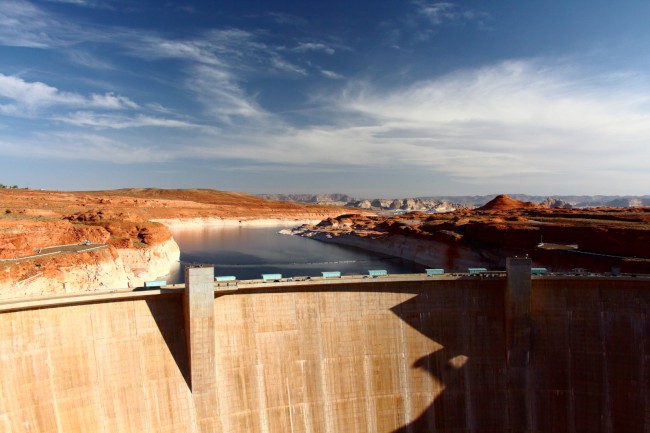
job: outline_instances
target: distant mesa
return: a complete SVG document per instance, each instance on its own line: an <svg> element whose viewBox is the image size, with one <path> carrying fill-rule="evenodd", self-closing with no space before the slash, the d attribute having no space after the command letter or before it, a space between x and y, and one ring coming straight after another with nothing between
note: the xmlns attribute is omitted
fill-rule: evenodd
<svg viewBox="0 0 650 433"><path fill-rule="evenodd" d="M526 202L514 199L505 194L501 194L496 197L484 205L478 208L478 210L495 211L511 210L524 209L537 209L541 206L531 202Z"/></svg>

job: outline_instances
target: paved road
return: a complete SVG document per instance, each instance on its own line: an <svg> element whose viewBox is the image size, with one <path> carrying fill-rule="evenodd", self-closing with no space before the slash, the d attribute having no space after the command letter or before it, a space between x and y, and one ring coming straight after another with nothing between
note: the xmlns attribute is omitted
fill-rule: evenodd
<svg viewBox="0 0 650 433"><path fill-rule="evenodd" d="M0 259L0 261L11 261L31 259L66 253L77 253L90 251L109 247L109 244L93 243L86 243L80 244L61 245L41 248L35 251L35 254L28 256L6 259Z"/></svg>

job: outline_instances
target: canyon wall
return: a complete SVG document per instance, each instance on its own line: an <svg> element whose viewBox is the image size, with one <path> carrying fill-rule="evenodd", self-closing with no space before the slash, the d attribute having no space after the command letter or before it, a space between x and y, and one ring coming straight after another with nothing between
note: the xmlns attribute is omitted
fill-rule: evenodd
<svg viewBox="0 0 650 433"><path fill-rule="evenodd" d="M180 250L175 241L171 238L142 248L118 248L110 246L87 252L62 254L38 260L34 266L35 260L17 261L6 267L4 275L0 275L0 299L11 299L29 296L39 296L142 286L144 282L168 274L171 265L180 259Z"/></svg>
<svg viewBox="0 0 650 433"><path fill-rule="evenodd" d="M401 258L433 268L444 268L450 272L455 271L466 272L467 268L485 266L491 269L505 269L505 260L501 258L491 257L488 251L470 249L465 246L432 240L417 239L399 235L376 239L377 238L362 237L351 234L346 234L328 238L326 233L314 233L311 237L320 241L355 247L365 250Z"/></svg>
<svg viewBox="0 0 650 433"><path fill-rule="evenodd" d="M0 307L0 431L13 432L288 432L583 432L643 432L650 426L650 280L642 278L533 278L526 307L514 312L507 307L509 282L501 278L445 278L384 279L307 283L261 284L245 289L215 292L213 370L216 392L213 406L201 407L193 397L181 293L174 291L134 292L119 298L103 295L76 304L66 301L46 306L37 302Z"/></svg>

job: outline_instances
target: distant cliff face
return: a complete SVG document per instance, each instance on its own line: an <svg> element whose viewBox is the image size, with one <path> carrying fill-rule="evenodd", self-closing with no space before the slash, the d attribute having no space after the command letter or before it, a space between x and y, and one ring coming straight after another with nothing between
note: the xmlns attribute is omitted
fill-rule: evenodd
<svg viewBox="0 0 650 433"><path fill-rule="evenodd" d="M407 212L414 211L437 212L446 212L462 208L466 208L469 206L458 202L453 202L445 200L422 198L373 199L357 199L344 194L263 194L262 197L273 200L277 200L293 202L299 202L333 206L343 206L356 208L364 210L381 211L402 211Z"/></svg>
<svg viewBox="0 0 650 433"><path fill-rule="evenodd" d="M593 271L608 272L615 267L630 273L641 272L650 274L650 253L647 247L650 242L650 208L623 209L607 208L585 209L552 209L530 203L524 203L503 195L479 209L433 214L419 212L390 216L376 216L353 214L328 219L315 226L304 226L295 233L325 241L346 244L409 259L433 267L441 267L451 271L479 265L494 269L504 269L506 256L529 254L537 265L560 271L583 268ZM574 250L538 247L543 242L564 245L578 245Z"/></svg>
<svg viewBox="0 0 650 433"><path fill-rule="evenodd" d="M270 199L293 202L354 207L359 209L381 211L399 210L406 211L446 212L458 209L481 207L495 198L495 195L463 196L444 196L390 199L355 198L344 194L264 194L260 196ZM629 207L650 206L650 196L605 196L601 195L593 196L541 196L522 194L510 194L509 198L522 202L529 202L552 208L591 207Z"/></svg>

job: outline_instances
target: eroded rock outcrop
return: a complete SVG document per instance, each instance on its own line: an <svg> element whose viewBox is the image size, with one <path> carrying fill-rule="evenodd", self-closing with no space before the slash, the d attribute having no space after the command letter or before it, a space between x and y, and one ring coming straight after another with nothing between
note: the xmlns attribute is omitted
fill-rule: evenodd
<svg viewBox="0 0 650 433"><path fill-rule="evenodd" d="M137 224L121 222L106 223L102 225L92 225L93 219L83 224L63 220L44 223L25 222L12 228L12 235L3 237L3 243L0 249L6 261L2 262L4 272L0 273L0 298L5 298L108 289L115 289L141 286L144 281L167 274L172 263L179 260L180 252L168 229L160 223L144 222ZM87 249L65 250L41 255L35 254L42 249L54 246L77 246L90 243ZM0 222L0 226L8 224Z"/></svg>
<svg viewBox="0 0 650 433"><path fill-rule="evenodd" d="M529 254L538 266L544 266L560 271L582 268L605 273L615 267L624 272L637 272L650 273L650 254L647 247L650 242L650 208L613 209L609 208L574 209L550 208L513 199L503 194L477 210L465 209L447 213L433 214L417 212L393 216L372 216L360 214L344 215L326 220L315 226L304 226L295 233L324 241L344 244L405 258L432 267L440 267L453 271L478 266L494 269L504 269L506 256ZM549 243L554 243L560 248L544 248Z"/></svg>

